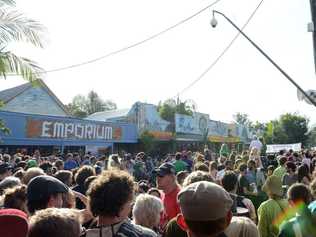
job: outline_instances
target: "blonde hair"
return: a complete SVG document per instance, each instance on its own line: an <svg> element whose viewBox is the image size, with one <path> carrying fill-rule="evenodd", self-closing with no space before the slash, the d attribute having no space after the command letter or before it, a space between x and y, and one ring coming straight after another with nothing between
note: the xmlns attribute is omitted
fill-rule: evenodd
<svg viewBox="0 0 316 237"><path fill-rule="evenodd" d="M230 224L226 230L224 231L227 236L228 237L241 237L239 236L246 237L259 237L259 233L257 227L252 220L247 217L238 217L234 216L232 219Z"/></svg>
<svg viewBox="0 0 316 237"><path fill-rule="evenodd" d="M149 228L151 228L155 227L159 224L160 218L160 213L163 209L163 205L161 200L158 198L152 195L146 194L141 194L136 197L136 199L135 204L133 208L133 216L136 224Z"/></svg>
<svg viewBox="0 0 316 237"><path fill-rule="evenodd" d="M36 167L31 167L33 168L29 168L25 173L23 177L22 182L23 184L28 185L29 181L33 178L41 175L45 175L44 171L40 168Z"/></svg>
<svg viewBox="0 0 316 237"><path fill-rule="evenodd" d="M70 236L75 237L80 237L81 227L78 214L72 209L60 208L49 208L43 210L37 211L30 219L29 237L37 237L41 236L50 237L56 236L61 237L66 237Z"/></svg>

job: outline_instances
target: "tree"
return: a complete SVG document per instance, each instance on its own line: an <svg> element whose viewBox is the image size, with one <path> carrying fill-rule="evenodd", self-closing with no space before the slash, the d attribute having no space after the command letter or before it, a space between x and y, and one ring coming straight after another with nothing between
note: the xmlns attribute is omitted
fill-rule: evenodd
<svg viewBox="0 0 316 237"><path fill-rule="evenodd" d="M264 138L267 143L271 144L275 143L276 144L299 143L302 143L304 146L307 142L308 137L307 133L309 120L306 118L295 113L291 114L292 113L288 113L280 116L279 120L273 120L266 124L266 128L264 134Z"/></svg>
<svg viewBox="0 0 316 237"><path fill-rule="evenodd" d="M247 114L242 113L238 112L237 113L233 115L233 117L236 123L240 124L241 125L248 126L252 124L252 123L249 118L249 115Z"/></svg>
<svg viewBox="0 0 316 237"><path fill-rule="evenodd" d="M44 70L38 66L38 64L31 60L26 58L17 56L12 52L7 49L8 45L13 42L24 42L29 43L37 47L43 47L44 43L44 34L46 31L45 27L38 22L34 20L28 18L15 9L15 0L0 0L0 76L6 78L8 74L19 74L25 79L29 81L34 81L39 78L40 73Z"/></svg>
<svg viewBox="0 0 316 237"><path fill-rule="evenodd" d="M32 82L36 81L39 77L40 72L43 70L38 64L28 58L20 57L7 49L10 43L17 42L26 42L38 47L43 47L43 36L46 31L45 27L38 22L28 18L15 9L15 0L0 0L0 76L6 78L10 74L16 74L20 75L25 79ZM9 131L2 120L0 120L0 131L8 134Z"/></svg>
<svg viewBox="0 0 316 237"><path fill-rule="evenodd" d="M73 98L72 102L67 105L67 107L71 114L77 117L83 118L91 114L98 112L104 111L113 110L117 108L116 104L110 100L105 101L99 97L99 96L96 92L92 91L90 91L86 97L82 95L78 95Z"/></svg>
<svg viewBox="0 0 316 237"><path fill-rule="evenodd" d="M190 105L186 103L186 101L183 102L179 101L178 104L175 100L171 99L168 99L162 103L160 102L158 106L158 111L161 117L166 120L172 123L174 123L175 113L187 115L192 116L193 114L194 108Z"/></svg>
<svg viewBox="0 0 316 237"><path fill-rule="evenodd" d="M140 136L140 141L143 147L145 152L148 153L149 153L153 150L155 143L155 139L153 135L148 131L147 130L143 132Z"/></svg>

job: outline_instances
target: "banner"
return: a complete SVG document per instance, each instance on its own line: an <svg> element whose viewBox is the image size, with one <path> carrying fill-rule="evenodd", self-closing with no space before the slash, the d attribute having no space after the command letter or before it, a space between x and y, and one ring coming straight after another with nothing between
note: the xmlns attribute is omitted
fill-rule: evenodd
<svg viewBox="0 0 316 237"><path fill-rule="evenodd" d="M297 143L295 144L279 144L267 145L267 148L266 153L277 153L281 150L287 150L287 151L291 149L296 152L301 151L301 143Z"/></svg>
<svg viewBox="0 0 316 237"><path fill-rule="evenodd" d="M208 128L209 116L206 114L199 113L195 112L192 116L180 114L175 114L175 129L177 133L189 134L202 135L206 132Z"/></svg>

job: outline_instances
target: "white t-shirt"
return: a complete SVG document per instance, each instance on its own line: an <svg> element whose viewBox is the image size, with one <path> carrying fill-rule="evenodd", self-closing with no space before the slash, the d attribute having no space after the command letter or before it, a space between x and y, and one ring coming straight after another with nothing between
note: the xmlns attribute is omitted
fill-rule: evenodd
<svg viewBox="0 0 316 237"><path fill-rule="evenodd" d="M262 144L259 140L252 140L249 147L251 151L252 148L255 148L260 152L263 145Z"/></svg>

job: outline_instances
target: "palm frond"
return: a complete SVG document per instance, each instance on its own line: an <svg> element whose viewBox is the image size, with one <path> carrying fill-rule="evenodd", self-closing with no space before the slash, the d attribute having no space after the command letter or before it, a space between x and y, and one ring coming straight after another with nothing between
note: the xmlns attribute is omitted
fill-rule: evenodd
<svg viewBox="0 0 316 237"><path fill-rule="evenodd" d="M0 52L0 76L6 77L8 74L12 73L17 74L21 76L25 79L31 82L33 82L40 78L41 73L42 74L43 70L42 68L38 66L35 62L26 58L17 56L11 52Z"/></svg>
<svg viewBox="0 0 316 237"><path fill-rule="evenodd" d="M45 27L37 21L30 19L26 17L21 13L17 11L10 8L4 8L0 10L0 45L4 45L9 43L13 41L22 41L31 43L36 46L43 47L44 43L44 35L46 31Z"/></svg>
<svg viewBox="0 0 316 237"><path fill-rule="evenodd" d="M0 0L0 7L5 6L3 5L14 6L16 5L16 2L13 0Z"/></svg>

